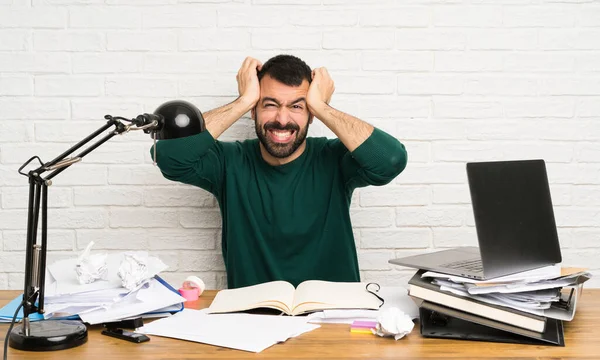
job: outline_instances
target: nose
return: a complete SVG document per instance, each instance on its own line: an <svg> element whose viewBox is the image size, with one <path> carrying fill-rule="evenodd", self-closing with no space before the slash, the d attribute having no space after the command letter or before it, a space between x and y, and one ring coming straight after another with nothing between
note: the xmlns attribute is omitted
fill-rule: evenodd
<svg viewBox="0 0 600 360"><path fill-rule="evenodd" d="M280 106L277 112L275 119L279 124L286 125L289 121L290 123L290 114L288 109L284 106Z"/></svg>

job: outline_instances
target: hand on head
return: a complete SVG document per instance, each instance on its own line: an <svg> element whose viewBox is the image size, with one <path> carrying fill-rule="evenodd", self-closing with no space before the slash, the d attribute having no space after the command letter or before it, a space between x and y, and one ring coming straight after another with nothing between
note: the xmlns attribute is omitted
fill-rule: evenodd
<svg viewBox="0 0 600 360"><path fill-rule="evenodd" d="M332 95L335 90L334 82L325 67L321 67L319 68L315 68L312 72L312 80L307 95L307 104L310 112L314 114L316 109L320 108L324 105L329 104Z"/></svg>
<svg viewBox="0 0 600 360"><path fill-rule="evenodd" d="M236 76L238 87L239 97L246 102L253 108L260 98L260 87L257 73L261 69L263 64L258 60L251 57L247 57L241 66Z"/></svg>

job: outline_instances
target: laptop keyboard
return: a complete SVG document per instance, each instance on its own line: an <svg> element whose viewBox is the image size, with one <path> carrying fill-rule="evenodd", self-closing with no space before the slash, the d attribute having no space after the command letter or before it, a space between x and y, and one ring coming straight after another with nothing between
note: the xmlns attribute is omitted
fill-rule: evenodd
<svg viewBox="0 0 600 360"><path fill-rule="evenodd" d="M473 272L481 272L483 271L483 267L481 259L474 259L472 260L462 260L449 263L442 265L442 267L453 269L457 269L466 270Z"/></svg>

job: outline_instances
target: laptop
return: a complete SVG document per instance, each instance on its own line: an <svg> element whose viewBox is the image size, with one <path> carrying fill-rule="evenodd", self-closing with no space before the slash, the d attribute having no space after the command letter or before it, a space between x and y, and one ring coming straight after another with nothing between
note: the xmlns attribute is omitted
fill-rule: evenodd
<svg viewBox="0 0 600 360"><path fill-rule="evenodd" d="M546 168L544 160L519 160L515 161L468 162L466 168L479 247L463 247L407 257L388 260L392 264L428 270L480 280L485 280L560 263L562 259L547 176Z"/></svg>

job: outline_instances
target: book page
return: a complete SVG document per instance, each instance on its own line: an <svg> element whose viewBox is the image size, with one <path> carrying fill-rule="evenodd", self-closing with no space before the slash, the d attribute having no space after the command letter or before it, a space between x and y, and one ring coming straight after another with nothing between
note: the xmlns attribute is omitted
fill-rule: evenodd
<svg viewBox="0 0 600 360"><path fill-rule="evenodd" d="M209 313L221 313L236 312L259 308L270 308L279 310L289 314L294 296L294 288L290 283L283 281L275 281L266 283L241 288L221 290L218 292L208 310Z"/></svg>
<svg viewBox="0 0 600 360"><path fill-rule="evenodd" d="M302 282L297 288L294 300L293 313L295 315L311 311L330 309L379 309L381 302L378 298L366 290L367 283L347 282L332 282L316 280Z"/></svg>

